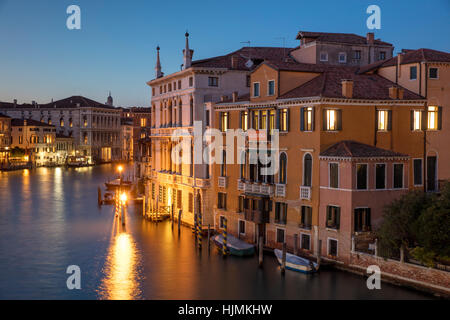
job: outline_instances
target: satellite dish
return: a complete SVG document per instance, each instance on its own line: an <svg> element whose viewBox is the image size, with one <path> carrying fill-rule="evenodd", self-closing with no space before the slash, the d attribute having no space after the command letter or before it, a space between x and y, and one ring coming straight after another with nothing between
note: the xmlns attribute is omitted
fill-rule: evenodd
<svg viewBox="0 0 450 320"><path fill-rule="evenodd" d="M252 60L250 58L245 64L245 65L247 68L251 68L254 64Z"/></svg>

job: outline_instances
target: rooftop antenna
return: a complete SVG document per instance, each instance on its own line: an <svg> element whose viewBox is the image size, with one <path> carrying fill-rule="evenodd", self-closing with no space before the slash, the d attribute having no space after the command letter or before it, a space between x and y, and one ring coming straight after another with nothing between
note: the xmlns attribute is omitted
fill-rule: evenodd
<svg viewBox="0 0 450 320"><path fill-rule="evenodd" d="M246 68L251 68L253 65L253 61L251 59L251 52L250 48L251 42L250 40L246 41L243 41L239 43L247 44L247 46L249 49L248 55L249 54L248 60L245 65L248 67Z"/></svg>

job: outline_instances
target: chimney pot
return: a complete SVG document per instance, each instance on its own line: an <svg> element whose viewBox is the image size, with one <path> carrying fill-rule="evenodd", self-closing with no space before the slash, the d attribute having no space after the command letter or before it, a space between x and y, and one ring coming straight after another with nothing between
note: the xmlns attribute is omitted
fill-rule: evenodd
<svg viewBox="0 0 450 320"><path fill-rule="evenodd" d="M373 45L374 43L374 33L370 32L368 33L367 34L366 39L368 44Z"/></svg>
<svg viewBox="0 0 450 320"><path fill-rule="evenodd" d="M235 90L232 94L232 101L235 102L237 101L238 97L238 92L236 91Z"/></svg>
<svg viewBox="0 0 450 320"><path fill-rule="evenodd" d="M389 97L392 99L398 99L398 87L394 86L390 86L392 87L389 87Z"/></svg>
<svg viewBox="0 0 450 320"><path fill-rule="evenodd" d="M402 88L398 88L398 99L402 100L404 95L404 89Z"/></svg>
<svg viewBox="0 0 450 320"><path fill-rule="evenodd" d="M342 96L346 97L347 98L352 98L353 96L353 80L349 79L343 79L341 83L342 83Z"/></svg>

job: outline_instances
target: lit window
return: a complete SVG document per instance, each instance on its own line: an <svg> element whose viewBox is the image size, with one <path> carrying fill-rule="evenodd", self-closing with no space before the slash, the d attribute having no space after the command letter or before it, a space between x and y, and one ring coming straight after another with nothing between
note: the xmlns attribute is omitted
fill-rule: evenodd
<svg viewBox="0 0 450 320"><path fill-rule="evenodd" d="M312 107L303 107L305 108L301 108L301 119L300 130L303 131L312 131L314 130L313 126L314 120L314 111Z"/></svg>
<svg viewBox="0 0 450 320"><path fill-rule="evenodd" d="M413 112L412 110L412 130L421 130L422 128L421 124L422 122L422 111L418 110L414 110Z"/></svg>
<svg viewBox="0 0 450 320"><path fill-rule="evenodd" d="M253 82L253 96L255 97L259 97L260 95L260 84L255 82L254 84Z"/></svg>
<svg viewBox="0 0 450 320"><path fill-rule="evenodd" d="M267 111L261 111L261 122L260 129L263 130L267 129Z"/></svg>
<svg viewBox="0 0 450 320"><path fill-rule="evenodd" d="M220 121L221 131L224 132L228 130L229 118L229 113L227 112L222 112Z"/></svg>
<svg viewBox="0 0 450 320"><path fill-rule="evenodd" d="M327 109L325 110L324 129L327 131L336 131L341 129L340 126L340 120L341 114L340 110L335 110Z"/></svg>
<svg viewBox="0 0 450 320"><path fill-rule="evenodd" d="M276 114L274 110L271 110L269 116L269 128L271 135L272 133L275 128L275 118Z"/></svg>
<svg viewBox="0 0 450 320"><path fill-rule="evenodd" d="M386 110L379 110L378 113L378 131L386 131L391 130L391 116L390 111Z"/></svg>
<svg viewBox="0 0 450 320"><path fill-rule="evenodd" d="M146 127L147 123L147 119L145 118L141 118L140 121L141 127Z"/></svg>
<svg viewBox="0 0 450 320"><path fill-rule="evenodd" d="M252 112L253 116L252 122L253 126L253 129L257 130L261 129L259 127L260 122L259 124L259 111L254 111Z"/></svg>
<svg viewBox="0 0 450 320"><path fill-rule="evenodd" d="M248 113L247 111L243 111L242 113L241 111L241 128L243 131L247 131L248 129Z"/></svg>
<svg viewBox="0 0 450 320"><path fill-rule="evenodd" d="M272 80L268 82L268 96L273 96L275 93L275 82L276 81Z"/></svg>
<svg viewBox="0 0 450 320"><path fill-rule="evenodd" d="M438 107L434 106L429 106L428 109L428 124L427 126L428 130L437 130L438 128L438 116L439 118L438 111Z"/></svg>
<svg viewBox="0 0 450 320"><path fill-rule="evenodd" d="M60 127L64 127L64 120L62 117L60 120Z"/></svg>
<svg viewBox="0 0 450 320"><path fill-rule="evenodd" d="M290 110L286 109L281 109L280 112L280 131L288 131L288 123L289 121L288 116L289 118L288 111Z"/></svg>

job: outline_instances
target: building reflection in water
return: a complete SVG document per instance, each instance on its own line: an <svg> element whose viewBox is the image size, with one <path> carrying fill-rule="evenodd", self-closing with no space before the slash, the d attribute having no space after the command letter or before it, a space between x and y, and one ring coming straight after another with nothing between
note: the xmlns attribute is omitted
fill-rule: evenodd
<svg viewBox="0 0 450 320"><path fill-rule="evenodd" d="M117 300L129 300L141 298L141 291L139 287L139 272L138 268L139 262L139 254L132 236L124 230L122 230L121 221L115 217L113 232L111 239L111 243L106 260L105 266L103 270L104 277L98 291L100 299Z"/></svg>

